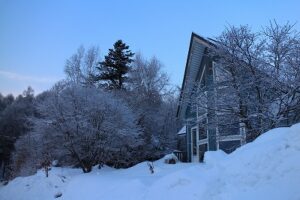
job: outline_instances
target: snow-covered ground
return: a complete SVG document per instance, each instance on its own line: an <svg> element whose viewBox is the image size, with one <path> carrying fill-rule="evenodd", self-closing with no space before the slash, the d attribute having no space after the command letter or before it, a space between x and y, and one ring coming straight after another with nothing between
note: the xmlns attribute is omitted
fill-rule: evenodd
<svg viewBox="0 0 300 200"><path fill-rule="evenodd" d="M47 200L54 199L55 194L63 193L58 199L79 200L103 200L107 199L116 200L122 199L141 200L178 199L183 200L194 199L211 200L215 199L222 200L248 200L270 199L275 200L300 200L300 123L290 128L280 128L272 130L261 136L255 141L240 148L233 153L228 155L220 151L206 153L204 164L196 163L181 163L173 165L164 164L163 159L154 163L155 169L155 173L151 175L146 162L137 165L131 168L127 169L118 170L106 167L99 169L95 168L90 174L83 174L80 169L58 168L53 168L50 172L50 177L46 178L41 170L33 176L25 177L18 177L5 186L0 186L0 200Z"/></svg>

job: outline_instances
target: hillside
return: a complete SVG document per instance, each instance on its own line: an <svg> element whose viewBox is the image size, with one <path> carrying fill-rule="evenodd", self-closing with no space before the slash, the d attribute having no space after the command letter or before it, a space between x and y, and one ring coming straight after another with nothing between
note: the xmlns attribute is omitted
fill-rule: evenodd
<svg viewBox="0 0 300 200"><path fill-rule="evenodd" d="M0 186L0 199L3 200L46 200L55 199L54 194L63 193L58 199L73 200L82 200L129 199L133 200L144 199L154 200L165 199L182 199L231 200L264 199L280 200L284 199L289 200L300 200L300 123L289 128L279 128L269 131L253 142L241 147L231 154L227 155L220 151L206 153L204 164L194 163L181 163L174 165L170 165L164 164L162 159L154 163L155 169L155 174L150 174L146 161L128 169L118 170L106 167L101 169L95 168L90 174L83 174L80 169L60 168L52 168L49 179L45 177L42 171L37 172L35 175L27 177L18 177L5 186Z"/></svg>

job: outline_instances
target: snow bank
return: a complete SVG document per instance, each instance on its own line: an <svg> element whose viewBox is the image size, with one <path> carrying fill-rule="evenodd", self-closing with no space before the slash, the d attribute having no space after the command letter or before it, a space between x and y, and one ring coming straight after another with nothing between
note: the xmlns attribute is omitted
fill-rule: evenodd
<svg viewBox="0 0 300 200"><path fill-rule="evenodd" d="M43 170L39 170L35 175L26 177L19 177L10 182L5 186L0 186L0 200L9 200L28 199L33 200L50 199L54 199L54 195L60 192L65 193L65 185L70 181L70 177L74 176L76 174L80 173L80 169L56 168L52 168L47 179Z"/></svg>
<svg viewBox="0 0 300 200"><path fill-rule="evenodd" d="M221 150L217 150L219 151L210 151L205 153L204 160L205 163L210 165L214 165L218 164L224 160L226 159L228 154L227 154L223 151Z"/></svg>
<svg viewBox="0 0 300 200"><path fill-rule="evenodd" d="M57 199L74 200L115 199L134 200L185 199L230 200L266 199L279 200L285 199L290 200L300 200L300 123L289 128L277 128L266 133L253 142L246 145L238 149L233 153L228 155L221 151L209 152L205 154L205 164L193 163L178 163L174 165L165 164L164 159L154 162L154 174L150 174L146 161L131 168L116 170L111 168L105 167L100 170L96 168L89 174L83 174L80 170L64 168L53 168L50 172L50 178L45 178L43 172L39 171L36 175L16 178L6 186L0 186L0 200L7 200L40 199L47 200L54 199L54 195L60 192L63 194Z"/></svg>

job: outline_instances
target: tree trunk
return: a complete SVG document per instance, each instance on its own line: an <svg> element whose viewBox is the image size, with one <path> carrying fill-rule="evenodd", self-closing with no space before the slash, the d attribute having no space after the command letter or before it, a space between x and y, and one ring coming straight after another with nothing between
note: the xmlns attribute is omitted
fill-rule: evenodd
<svg viewBox="0 0 300 200"><path fill-rule="evenodd" d="M81 161L80 165L84 173L88 173L92 171L92 164L90 163L85 162L87 161Z"/></svg>

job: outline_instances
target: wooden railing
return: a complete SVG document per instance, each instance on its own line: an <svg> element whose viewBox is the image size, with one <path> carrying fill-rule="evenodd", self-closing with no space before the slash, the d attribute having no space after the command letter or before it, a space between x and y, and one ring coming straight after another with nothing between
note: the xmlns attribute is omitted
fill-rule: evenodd
<svg viewBox="0 0 300 200"><path fill-rule="evenodd" d="M182 162L186 162L186 152L181 151L177 150L173 151L174 155L178 158L178 160Z"/></svg>

